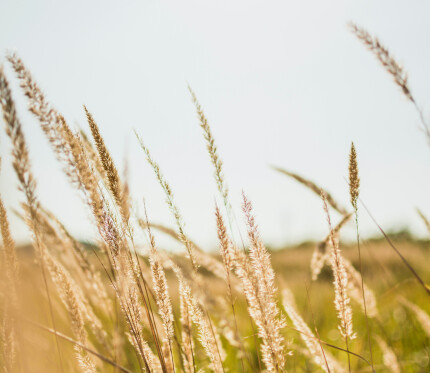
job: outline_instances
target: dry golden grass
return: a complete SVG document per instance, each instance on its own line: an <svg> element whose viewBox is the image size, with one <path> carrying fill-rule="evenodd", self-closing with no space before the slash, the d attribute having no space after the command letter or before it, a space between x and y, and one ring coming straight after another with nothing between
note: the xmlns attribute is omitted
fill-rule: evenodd
<svg viewBox="0 0 430 373"><path fill-rule="evenodd" d="M428 314L430 310L424 294L387 244L380 240L367 242L363 247L362 259L368 286L377 294L378 309L381 321L373 321L376 346L374 348L376 371L390 372L390 368L384 368L383 352L377 340L380 334L387 345L394 351L402 372L426 371L421 360L426 356L429 337L418 316L398 299L399 294ZM278 275L278 282L281 289L288 287L294 295L297 312L315 335L314 322L316 324L319 336L323 341L342 347L342 340L339 332L333 306L334 297L330 267L325 265L317 281L311 281L309 264L316 243L306 243L297 247L291 247L271 252L274 270ZM39 270L35 264L32 248L18 248L18 259L21 267L20 276L24 280L21 295L24 300L24 310L32 309L31 322L43 325L50 325L46 296L43 292L43 282ZM54 371L59 370L52 352L55 346L50 334L26 320L21 323L26 329L23 351L34 364L33 372L41 371L45 368ZM292 340L294 344L289 347L293 355L287 356L286 371L318 371L318 365L314 365L313 358L296 349L300 347L307 348L302 339L302 334L290 328L297 328L287 314L288 320L284 334L288 340ZM425 280L430 283L430 275L427 269L426 262L430 252L430 242L398 241L398 247L407 257L419 272L426 275ZM252 339L252 329L246 319L246 304L239 300L235 302L239 330L248 349L244 352L252 356L243 359L246 371L250 371L248 359L258 364L257 358L248 345ZM354 342L354 352L362 351L365 355L365 322L361 304L352 298L356 330L360 334ZM69 317L58 296L53 294L54 309L58 317L58 328L64 335L73 336ZM179 291L176 277L161 259L166 269L166 276L175 316L179 322ZM226 283L207 270L202 275L214 298L226 296ZM61 352L71 358L65 365L65 370L78 371L73 355L73 344L60 339ZM343 256L355 266L358 266L358 255L355 245L341 245ZM135 362L126 347L123 355L118 354L119 361L131 371L136 369ZM335 349L327 348L323 345L327 357L330 353L344 369L347 356ZM226 358L226 369L241 371L241 362ZM368 366L351 357L353 371L368 371ZM222 338L228 357L240 351L240 347L229 346ZM173 256L173 258L183 269L190 268L186 258ZM88 331L91 342L103 354L104 348L96 339L93 333ZM97 357L93 357L95 363L105 371L114 371L108 363L101 364ZM102 316L101 320L109 334L112 323L106 316ZM97 258L91 257L91 263L99 270L103 271ZM196 338L192 351L197 349L202 357L198 340ZM126 327L122 322L118 332ZM379 322L383 323L384 328L380 330ZM113 299L114 293L110 290L109 295ZM106 275L101 280L108 283ZM230 325L234 332L234 320ZM221 259L219 255L215 255L214 259ZM330 371L334 371L329 363ZM228 335L222 326L223 332ZM102 315L101 310L96 310Z"/></svg>
<svg viewBox="0 0 430 373"><path fill-rule="evenodd" d="M24 200L19 216L25 221L34 241L28 248L16 248L10 230L6 207L0 197L0 227L3 242L1 268L0 314L1 324L0 365L5 372L193 372L314 372L428 372L430 368L429 265L430 242L387 234L379 227L384 238L379 240L362 240L359 235L359 212L365 206L360 203L357 151L352 143L349 160L350 212L318 185L299 175L280 168L276 169L321 196L328 223L327 236L320 242L271 251L262 240L250 200L243 194L242 212L246 225L247 240L239 245L232 227L237 226L217 149L211 129L194 92L190 90L214 169L215 180L224 209L215 206L214 227L218 233L219 253L209 253L190 240L171 188L143 141L137 136L146 158L162 188L176 224L175 228L153 223L146 216L138 216L131 203L127 182L123 181L92 114L84 107L94 144L82 131L74 132L60 113L53 108L19 57L11 54L8 59L16 73L29 105L70 181L81 194L99 235L93 245L84 245L70 234L57 216L46 210L38 198L36 180L31 167L31 157L6 75L0 68L0 100L6 132L12 147L12 162ZM405 71L377 39L358 27L352 26L353 31L377 57L412 103L418 108L409 88ZM158 248L152 229L182 241L184 253L175 255ZM340 240L342 227L349 223L354 213L358 242L347 245ZM136 247L136 231L147 238L147 246ZM329 206L338 214L335 218L330 215ZM420 213L427 227L428 220Z"/></svg>

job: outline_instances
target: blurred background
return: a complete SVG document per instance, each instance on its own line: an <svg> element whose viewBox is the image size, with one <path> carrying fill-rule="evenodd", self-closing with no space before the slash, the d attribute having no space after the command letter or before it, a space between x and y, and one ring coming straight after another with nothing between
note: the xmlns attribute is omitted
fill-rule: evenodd
<svg viewBox="0 0 430 373"><path fill-rule="evenodd" d="M324 237L328 232L321 201L302 186L271 169L270 165L282 167L308 178L327 189L347 207L349 203L347 182L349 148L353 140L357 149L361 180L361 197L381 225L388 230L409 229L417 236L425 236L425 228L415 211L416 206L430 216L430 149L421 130L418 114L376 59L348 30L347 23L353 21L379 38L409 73L410 86L426 117L430 118L430 55L428 46L430 3L423 1L365 1L355 2L333 1L157 1L15 1L0 2L0 57L10 80L28 141L41 202L55 213L76 236L91 242L97 235L77 192L71 188L34 118L26 111L26 101L5 58L5 51L16 51L31 71L54 107L63 113L71 126L88 130L82 105L86 105L95 118L121 173L127 161L132 195L139 205L145 197L150 219L154 222L174 226L163 195L133 133L135 128L149 148L171 185L184 218L189 236L208 249L216 246L214 199L218 198L212 168L187 85L193 88L209 120L224 166L225 176L239 220L242 188L253 202L264 240L275 247ZM0 155L2 159L0 190L8 208L18 208L21 197L10 162L10 143L6 136L0 134ZM21 243L29 241L27 230L18 218L11 216L14 237ZM378 230L361 208L360 227L363 236L373 236ZM352 226L344 231L346 239L355 237Z"/></svg>

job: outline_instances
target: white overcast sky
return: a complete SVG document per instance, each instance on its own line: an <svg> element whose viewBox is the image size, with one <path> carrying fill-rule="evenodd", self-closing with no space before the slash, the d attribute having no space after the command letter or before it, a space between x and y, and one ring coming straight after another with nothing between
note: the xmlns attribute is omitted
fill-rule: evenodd
<svg viewBox="0 0 430 373"><path fill-rule="evenodd" d="M320 200L295 182L271 170L271 164L292 170L324 186L346 205L349 201L346 183L348 156L351 140L356 144L362 183L362 197L378 221L387 229L409 226L417 234L425 235L421 221L416 217L415 206L430 215L430 150L421 131L417 113L378 62L348 30L347 23L353 21L379 37L408 71L413 93L430 121L430 4L426 1L252 1L193 0L167 1L35 1L5 0L0 3L0 44L1 60L11 81L30 150L41 202L59 216L74 234L89 240L96 236L77 193L70 188L35 119L25 110L25 100L4 57L6 50L16 51L20 55L55 107L63 113L72 126L85 126L83 103L92 112L118 165L122 170L125 157L129 160L132 194L139 203L145 197L150 217L153 221L173 225L163 196L133 134L133 127L139 132L171 184L190 236L206 247L215 246L214 199L217 195L210 162L187 88L187 82L195 90L208 118L225 166L225 176L240 220L240 193L243 188L253 202L263 237L270 244L279 245L324 237L327 231ZM3 131L0 140L2 163L0 190L8 208L17 208L22 196L16 189L17 182L10 166L10 143ZM361 230L366 236L375 233L376 229L362 209ZM20 241L26 240L25 227L13 218L13 234Z"/></svg>

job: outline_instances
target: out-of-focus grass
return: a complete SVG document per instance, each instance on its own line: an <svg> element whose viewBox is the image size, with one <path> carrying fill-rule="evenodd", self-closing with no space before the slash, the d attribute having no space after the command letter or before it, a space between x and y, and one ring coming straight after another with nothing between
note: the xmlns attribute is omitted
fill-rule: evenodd
<svg viewBox="0 0 430 373"><path fill-rule="evenodd" d="M430 313L428 297L388 244L380 239L362 242L362 255L364 279L368 286L375 292L378 304L379 317L370 321L372 333L382 336L397 355L403 372L429 372L430 341L414 314L399 302L400 295ZM331 344L345 348L345 344L337 328L337 320L333 302L334 298L331 269L325 266L317 281L311 282L309 264L315 244L305 243L301 245L271 252L273 266L277 275L279 288L286 286L292 290L300 314L312 329L316 326L321 339ZM39 267L35 265L35 259L30 250L19 250L20 254L23 307L25 318L47 326L51 326L48 305ZM25 332L21 337L24 359L22 363L25 372L58 371L54 336L28 323L23 318L22 325ZM430 241L399 240L394 243L426 283L430 283L429 257L430 251ZM287 358L287 372L311 372L318 370L306 355L301 353L304 346L297 332L286 327L284 333L290 343L291 356ZM247 350L248 358L257 361L253 331L242 296L238 296L236 301L237 319ZM369 359L365 319L360 305L353 303L353 318L357 339L352 342L350 350ZM51 283L51 294L53 298L57 329L68 336L72 336L67 315ZM202 269L205 279L205 288L215 296L224 297L226 292L225 284ZM76 370L72 344L59 339L65 372ZM132 348L124 348L116 359L131 370L139 369ZM358 257L356 245L341 245L342 252L358 269ZM230 371L240 371L240 362L229 353L229 343L224 343L228 355L225 363ZM379 346L373 340L373 348L376 372L389 371L380 364L382 358ZM168 270L169 287L173 302L178 302L177 281ZM370 367L358 358L352 357L352 371L357 372L371 371ZM341 361L346 362L345 352L324 346L325 351L329 351ZM125 324L118 326L118 335L112 336L127 345L128 341L124 338ZM196 352L205 362L204 353L196 343ZM101 371L113 371L112 367L100 363ZM102 322L111 325L114 321L100 315ZM217 305L213 305L212 311L216 318ZM96 348L95 338L90 338Z"/></svg>
<svg viewBox="0 0 430 373"><path fill-rule="evenodd" d="M399 302L399 296L403 296L428 312L430 311L428 296L398 257L385 241L373 240L362 243L362 256L363 274L366 284L374 291L378 303L379 319L370 321L373 333L383 336L396 354L401 364L402 372L430 372L429 358L430 354L430 340L413 314ZM272 253L272 262L276 272L294 293L300 313L310 326L316 323L321 339L344 348L344 342L336 328L337 322L333 302L334 296L333 291L331 270L325 266L316 283L310 280L309 264L314 245L306 243L302 246ZM426 283L430 283L429 259L430 243L407 240L399 240L395 244ZM369 359L368 347L366 341L366 324L361 307L353 302L354 329L357 333L357 338L352 344L351 350ZM343 255L350 260L359 269L357 245L342 245ZM363 363L353 357L353 371L369 371ZM373 341L374 359L381 362L379 347ZM330 348L332 353L339 357L341 353ZM378 367L377 371L384 371L384 367Z"/></svg>

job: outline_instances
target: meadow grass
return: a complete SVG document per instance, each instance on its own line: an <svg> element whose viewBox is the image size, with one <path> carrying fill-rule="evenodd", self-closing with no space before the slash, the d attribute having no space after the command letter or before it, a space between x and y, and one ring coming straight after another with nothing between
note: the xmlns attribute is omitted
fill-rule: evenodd
<svg viewBox="0 0 430 373"><path fill-rule="evenodd" d="M1 346L0 365L5 372L164 372L288 372L428 372L430 368L430 296L428 262L430 242L388 234L381 229L382 240L361 240L359 233L359 216L368 209L360 200L359 153L352 143L349 159L350 208L344 207L327 191L308 179L278 167L273 168L295 180L321 197L321 206L327 218L327 235L319 242L270 251L263 241L250 199L242 192L242 216L247 230L238 230L239 212L233 210L222 163L209 122L195 93L189 88L212 166L221 204L214 206L214 225L219 241L219 252L204 250L190 239L172 188L146 145L136 132L137 140L163 191L176 226L172 227L151 222L149 210L141 216L134 209L127 182L121 178L95 117L84 107L92 140L82 131L73 131L67 121L50 103L21 59L10 53L8 59L28 100L28 109L37 119L68 179L80 194L98 232L97 240L92 244L84 244L70 234L61 219L47 211L38 197L38 186L32 170L31 156L6 74L0 68L0 98L6 134L11 141L12 163L24 199L20 211L13 211L27 224L33 243L26 248L16 246L9 227L8 210L0 197L0 225L3 245L1 267ZM408 85L407 74L380 42L358 26L351 25L352 30L376 56L407 98L417 109L428 137L427 124ZM171 236L182 244L184 253L174 254L161 249L156 242L155 232ZM356 243L343 244L340 237L344 224L355 224ZM148 243L142 247L136 244L136 232L146 237ZM428 219L419 211L427 227Z"/></svg>

